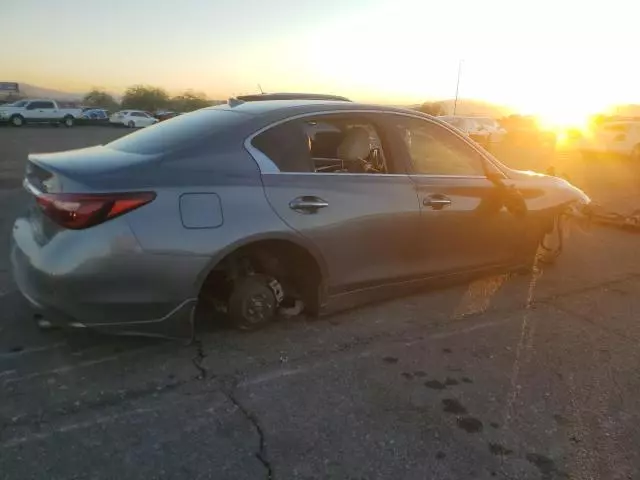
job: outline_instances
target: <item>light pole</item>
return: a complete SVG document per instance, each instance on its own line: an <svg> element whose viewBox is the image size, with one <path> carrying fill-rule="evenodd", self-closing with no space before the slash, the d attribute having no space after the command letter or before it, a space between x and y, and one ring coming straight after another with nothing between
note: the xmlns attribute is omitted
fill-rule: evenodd
<svg viewBox="0 0 640 480"><path fill-rule="evenodd" d="M455 117L457 107L459 91L460 78L461 74L462 60L459 60L458 70L457 77L456 90L454 104L453 114Z"/></svg>

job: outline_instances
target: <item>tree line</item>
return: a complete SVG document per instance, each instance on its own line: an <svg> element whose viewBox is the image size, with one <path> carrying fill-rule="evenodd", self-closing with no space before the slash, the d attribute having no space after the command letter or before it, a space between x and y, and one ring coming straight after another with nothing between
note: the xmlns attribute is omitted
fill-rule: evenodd
<svg viewBox="0 0 640 480"><path fill-rule="evenodd" d="M145 85L135 85L126 89L120 103L114 97L103 89L96 88L87 93L83 99L83 105L89 107L102 108L112 111L120 109L131 109L152 112L160 110L168 110L180 112L188 112L220 103L209 99L204 93L191 90L187 90L178 95L171 96L162 88Z"/></svg>

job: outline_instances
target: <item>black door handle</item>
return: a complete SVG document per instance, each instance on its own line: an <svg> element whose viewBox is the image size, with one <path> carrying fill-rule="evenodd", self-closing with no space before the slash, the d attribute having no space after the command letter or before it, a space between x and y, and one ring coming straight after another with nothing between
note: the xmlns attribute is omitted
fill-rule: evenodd
<svg viewBox="0 0 640 480"><path fill-rule="evenodd" d="M307 214L312 213L316 213L319 209L324 208L329 206L328 202L318 197L312 196L302 196L294 199L289 203L289 207L293 210L298 212Z"/></svg>
<svg viewBox="0 0 640 480"><path fill-rule="evenodd" d="M435 210L440 210L448 206L452 203L450 199L444 195L435 194L437 195L431 195L423 199L423 205L426 207L430 207Z"/></svg>

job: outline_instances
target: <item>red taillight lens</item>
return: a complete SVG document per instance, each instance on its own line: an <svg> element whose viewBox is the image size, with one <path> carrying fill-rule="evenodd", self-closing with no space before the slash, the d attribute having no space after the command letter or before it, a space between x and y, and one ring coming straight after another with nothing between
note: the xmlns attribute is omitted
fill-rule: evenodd
<svg viewBox="0 0 640 480"><path fill-rule="evenodd" d="M59 225L69 229L84 229L104 222L138 208L154 200L156 195L152 192L135 192L131 193L99 194L42 194L36 195L36 201L46 215Z"/></svg>

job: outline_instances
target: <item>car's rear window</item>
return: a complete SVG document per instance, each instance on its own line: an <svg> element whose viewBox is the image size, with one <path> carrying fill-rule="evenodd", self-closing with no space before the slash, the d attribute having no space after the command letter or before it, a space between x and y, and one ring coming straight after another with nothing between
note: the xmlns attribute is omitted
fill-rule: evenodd
<svg viewBox="0 0 640 480"><path fill-rule="evenodd" d="M142 154L156 154L185 147L192 142L213 133L239 124L246 120L246 116L232 111L214 108L201 110L187 114L181 115L128 135L109 143L106 147L124 152Z"/></svg>

